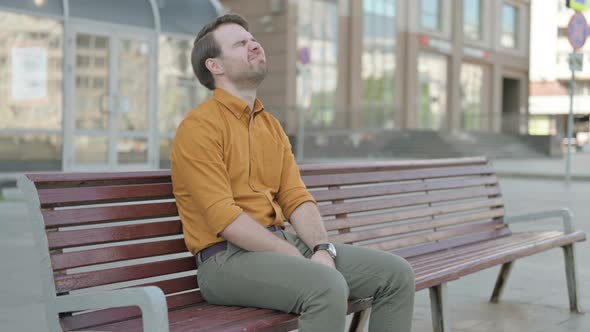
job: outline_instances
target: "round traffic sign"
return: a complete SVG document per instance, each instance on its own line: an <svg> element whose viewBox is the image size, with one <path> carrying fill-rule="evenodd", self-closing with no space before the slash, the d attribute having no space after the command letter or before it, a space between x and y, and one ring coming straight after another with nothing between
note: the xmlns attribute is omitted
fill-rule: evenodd
<svg viewBox="0 0 590 332"><path fill-rule="evenodd" d="M584 16L581 12L576 12L571 18L568 25L567 32L568 39L570 43L575 50L582 48L590 31L589 32L588 24Z"/></svg>

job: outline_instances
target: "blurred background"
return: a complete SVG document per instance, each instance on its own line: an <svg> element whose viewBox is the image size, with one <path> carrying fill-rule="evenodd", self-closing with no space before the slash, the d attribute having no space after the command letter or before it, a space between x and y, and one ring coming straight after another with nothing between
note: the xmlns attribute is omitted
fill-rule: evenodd
<svg viewBox="0 0 590 332"><path fill-rule="evenodd" d="M270 70L258 93L267 110L279 118L291 140L297 159L303 163L329 160L430 158L485 155L492 159L538 158L563 158L565 144L571 144L577 154L589 153L590 68L577 73L573 136L568 139L566 128L569 105L569 81L567 25L573 11L560 0L218 0L0 0L0 179L27 171L92 171L169 168L168 153L176 128L186 113L211 95L193 76L189 55L195 35L203 25L227 11L243 15L250 23L250 30L265 48ZM590 53L586 47L581 50L587 63Z"/></svg>

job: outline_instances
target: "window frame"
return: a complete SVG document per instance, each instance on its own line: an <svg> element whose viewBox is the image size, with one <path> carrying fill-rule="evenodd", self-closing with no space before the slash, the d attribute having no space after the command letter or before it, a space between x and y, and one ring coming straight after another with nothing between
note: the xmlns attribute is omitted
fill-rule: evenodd
<svg viewBox="0 0 590 332"><path fill-rule="evenodd" d="M530 3L524 3L520 1L512 0L504 0L500 2L497 2L495 11L501 17L504 4L514 6L516 10L515 42L516 44L514 48L504 47L501 42L502 32L502 24L496 24L494 43L495 49L503 53L515 56L524 57L528 57L529 55L530 29L527 28L530 22L530 10L531 8Z"/></svg>

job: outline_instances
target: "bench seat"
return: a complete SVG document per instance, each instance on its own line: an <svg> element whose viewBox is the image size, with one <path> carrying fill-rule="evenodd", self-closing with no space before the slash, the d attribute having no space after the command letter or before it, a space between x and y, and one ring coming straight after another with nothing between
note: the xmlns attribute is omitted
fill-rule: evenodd
<svg viewBox="0 0 590 332"><path fill-rule="evenodd" d="M297 329L297 315L287 314L271 310L239 307L221 306L217 306L206 304L202 304L169 312L170 332L191 331L208 331L212 329L216 331L287 331ZM142 322L140 318L130 320L96 327L91 330L102 331L117 331L142 332ZM371 299L362 299L364 300L349 301L349 306L348 313L352 313L364 310L370 307L371 303Z"/></svg>
<svg viewBox="0 0 590 332"><path fill-rule="evenodd" d="M416 256L408 258L416 273L416 287L417 291L459 278L490 267L502 264L552 248L557 248L572 242L582 241L585 237L584 233L580 231L568 234L556 231L546 231L544 232L527 232L517 233L491 240L449 248L441 251ZM169 314L170 332L193 331L206 331L214 327L216 331L274 331L283 331L297 328L297 316L269 310L237 307L216 306L205 304L174 310ZM101 331L121 331L138 332L142 331L142 321L138 318L101 326L96 326L92 330ZM371 303L370 299L349 301L349 313L357 312L370 307Z"/></svg>

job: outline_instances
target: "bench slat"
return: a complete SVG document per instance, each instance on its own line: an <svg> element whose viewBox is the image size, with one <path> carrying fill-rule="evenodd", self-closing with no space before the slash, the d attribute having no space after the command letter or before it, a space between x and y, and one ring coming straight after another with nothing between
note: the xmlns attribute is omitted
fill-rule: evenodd
<svg viewBox="0 0 590 332"><path fill-rule="evenodd" d="M169 312L170 331L204 331L203 325L221 319L230 319L238 315L243 315L246 313L253 313L257 311L265 317L276 314L276 312L266 309L249 308L232 306L214 306L205 304L199 306L186 308ZM137 318L135 319L94 327L103 331L143 332L141 319ZM189 324L188 328L185 324Z"/></svg>
<svg viewBox="0 0 590 332"><path fill-rule="evenodd" d="M465 223L490 219L504 216L504 209L495 209L488 211L468 214L466 215L447 218L442 218L420 222L416 222L394 226L385 226L383 227L335 235L329 238L333 241L340 243L351 243L379 238L405 234L415 232L436 228L440 228L453 225L465 224Z"/></svg>
<svg viewBox="0 0 590 332"><path fill-rule="evenodd" d="M173 198L172 187L171 183L158 183L154 184L141 184L110 186L84 187L45 189L38 190L41 206L42 208L46 208L92 204L146 200L163 199L169 199Z"/></svg>
<svg viewBox="0 0 590 332"><path fill-rule="evenodd" d="M61 249L65 248L89 245L102 244L113 242L135 240L182 234L182 225L180 220L157 222L120 226L113 226L79 230L48 232L47 236L50 249Z"/></svg>
<svg viewBox="0 0 590 332"><path fill-rule="evenodd" d="M341 218L329 220L325 220L324 224L327 230L336 230L342 228L347 228L374 225L384 223L388 223L416 218L432 216L433 217L443 215L448 213L463 212L476 209L499 207L503 206L503 201L500 197L478 201L472 201L467 203L451 204L426 208L396 211L392 212L360 216Z"/></svg>
<svg viewBox="0 0 590 332"><path fill-rule="evenodd" d="M184 238L170 240L156 241L136 244L122 245L103 248L63 253L52 254L51 257L52 266L55 271L79 267L108 263L141 258L158 256L179 253L185 253L188 251L186 247Z"/></svg>
<svg viewBox="0 0 590 332"><path fill-rule="evenodd" d="M422 261L417 264L412 263L415 273L419 276L425 274L430 274L434 271L440 270L446 266L451 266L455 264L461 264L465 262L484 258L492 254L510 253L521 248L535 243L554 239L563 235L559 232L548 232L541 234L537 234L533 236L523 237L513 236L507 237L499 241L488 241L493 243L489 245L485 243L471 246L470 250L459 251L454 249L450 250L455 254L442 257L438 256L434 259L426 261Z"/></svg>
<svg viewBox="0 0 590 332"><path fill-rule="evenodd" d="M433 168L413 170L403 170L356 173L309 175L303 176L303 180L308 188L333 186L344 185L355 185L395 181L426 179L462 176L485 175L489 175L495 173L490 165L483 165L481 166L456 167L446 168Z"/></svg>
<svg viewBox="0 0 590 332"><path fill-rule="evenodd" d="M364 161L356 162L324 163L318 164L303 164L299 166L302 175L310 175L333 174L356 172L369 172L383 170L398 170L458 166L484 165L489 163L486 157L466 157L462 158L449 158L431 159L409 160L381 161L374 161L368 162Z"/></svg>
<svg viewBox="0 0 590 332"><path fill-rule="evenodd" d="M55 279L56 289L58 293L67 292L73 290L121 282L166 275L181 272L196 270L196 262L195 257L188 257L175 259L150 263L147 263L109 269L65 275L55 275Z"/></svg>
<svg viewBox="0 0 590 332"><path fill-rule="evenodd" d="M213 329L220 326L230 325L239 322L256 319L261 319L275 315L276 311L268 309L248 308L242 308L229 314L210 316L205 319L201 320L198 324L194 324L193 320L181 319L172 329L184 330L188 330L196 328L201 331L205 331L208 329Z"/></svg>
<svg viewBox="0 0 590 332"><path fill-rule="evenodd" d="M73 187L93 186L100 185L146 183L156 183L171 182L170 170L163 170L161 171L122 172L81 173L62 173L26 174L27 178L34 182L38 189Z"/></svg>
<svg viewBox="0 0 590 332"><path fill-rule="evenodd" d="M498 186L486 187L431 194L431 193L398 197L376 199L363 201L347 202L338 204L320 205L319 208L322 216L330 216L340 214L344 214L377 210L416 205L453 201L463 199L471 199L479 197L494 196L501 194Z"/></svg>
<svg viewBox="0 0 590 332"><path fill-rule="evenodd" d="M399 248L413 246L423 243L431 242L459 236L467 234L483 232L498 228L503 227L503 220L494 220L494 221L478 224L462 226L447 230L432 232L408 236L409 237L398 238L365 245L364 246L375 249L386 251L391 251Z"/></svg>
<svg viewBox="0 0 590 332"><path fill-rule="evenodd" d="M239 331L262 331L260 330L269 331L289 331L297 329L297 316L289 314L277 313L261 320L253 320L246 322L240 322L239 324L222 327L217 327L216 331L222 332ZM359 312L370 307L372 303L372 299L360 299L362 300L349 301L347 313Z"/></svg>
<svg viewBox="0 0 590 332"><path fill-rule="evenodd" d="M292 330L297 328L297 315L283 313L276 311L269 311L265 309L259 309L224 306L215 306L205 304L192 307L184 308L179 310L171 311L168 319L173 322L170 326L170 331L203 331L209 328L215 327L215 331L258 331L262 329L265 331L283 331ZM103 331L123 331L130 332L135 331L142 332L141 319L137 318L131 321L127 321L95 327ZM369 299L349 300L347 313L357 312L369 308L373 300ZM232 318L223 320L226 317L237 315L242 315L248 312L252 312L252 318L240 320L236 320ZM87 328L91 326L83 326L77 328ZM258 310L256 314L252 310Z"/></svg>
<svg viewBox="0 0 590 332"><path fill-rule="evenodd" d="M141 284L133 287L138 287L155 286L160 288L165 294L169 294L183 292L198 289L198 283L196 275L187 276L176 278L160 281Z"/></svg>
<svg viewBox="0 0 590 332"><path fill-rule="evenodd" d="M517 249L509 253L492 253L485 257L479 257L473 260L464 262L460 264L455 264L445 269L436 270L430 274L425 274L416 279L416 289L420 290L468 275L488 268L494 266L513 261L517 259L576 242L585 240L585 233L578 231L573 233L565 234L559 237L550 239L540 242L535 242Z"/></svg>
<svg viewBox="0 0 590 332"><path fill-rule="evenodd" d="M476 186L490 185L497 184L499 180L494 176L481 176L481 177L466 179L455 179L451 180L408 183L399 183L384 185L362 187L325 190L317 190L311 192L315 199L319 202L348 199L372 197L383 195L390 195L404 193L409 193L423 191L464 188Z"/></svg>
<svg viewBox="0 0 590 332"><path fill-rule="evenodd" d="M159 203L137 204L133 204L118 206L107 206L101 207L81 208L54 210L43 210L42 212L45 222L46 228L50 228L85 225L110 222L138 220L143 219L169 217L178 216L178 211L175 202L157 202Z"/></svg>
<svg viewBox="0 0 590 332"><path fill-rule="evenodd" d="M434 252L448 250L457 247L494 239L501 238L511 235L512 233L508 227L497 229L495 229L479 233L456 237L455 238L440 240L436 242L421 244L414 246L392 250L392 252L407 259L418 256L427 255Z"/></svg>
<svg viewBox="0 0 590 332"><path fill-rule="evenodd" d="M476 245L466 245L460 246L437 252L411 258L412 265L417 267L421 265L428 264L429 262L447 258L448 257L466 254L468 254L474 250L479 250L489 248L496 246L500 246L508 242L513 241L513 238L522 238L522 234L518 233L513 233L512 236L505 237L493 239L495 241L481 241Z"/></svg>
<svg viewBox="0 0 590 332"><path fill-rule="evenodd" d="M141 316L141 310L137 307L124 307L122 308L117 308L105 309L62 317L60 321L64 330L68 331L89 328L109 323L124 321ZM170 311L188 306L192 306L196 308L215 307L211 305L207 305L199 294L194 292L190 293L180 294L166 297L167 305ZM139 320L141 326L141 320Z"/></svg>

